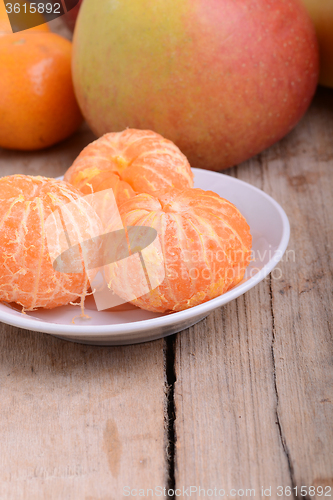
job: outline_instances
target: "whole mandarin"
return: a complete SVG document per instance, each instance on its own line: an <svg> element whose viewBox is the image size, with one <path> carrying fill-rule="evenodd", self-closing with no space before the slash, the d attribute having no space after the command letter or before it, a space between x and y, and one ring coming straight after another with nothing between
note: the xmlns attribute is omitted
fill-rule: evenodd
<svg viewBox="0 0 333 500"><path fill-rule="evenodd" d="M0 37L0 147L11 149L28 150L36 150L50 146L68 137L78 128L82 121L82 116L75 97L72 81L71 70L71 59L72 47L71 42L54 33L40 33L35 32L26 34L18 33Z"/></svg>

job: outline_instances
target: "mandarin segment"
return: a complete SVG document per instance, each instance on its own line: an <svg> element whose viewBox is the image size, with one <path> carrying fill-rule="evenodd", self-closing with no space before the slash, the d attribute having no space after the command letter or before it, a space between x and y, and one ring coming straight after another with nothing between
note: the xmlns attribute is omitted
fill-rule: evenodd
<svg viewBox="0 0 333 500"><path fill-rule="evenodd" d="M165 278L159 286L140 298L138 291L142 289L142 283L138 284L133 278L139 276L139 270L135 261L119 262L107 268L107 275L110 288L124 299L135 296L139 298L130 301L141 308L155 312L180 311L202 303L221 295L241 281L250 259L252 240L249 227L245 219L233 204L212 192L199 189L178 190L174 189L150 194L139 194L126 202L119 208L124 226L148 226L156 229L163 255ZM158 259L158 250L153 252L156 263ZM152 269L152 262L146 262L146 268Z"/></svg>
<svg viewBox="0 0 333 500"><path fill-rule="evenodd" d="M157 190L169 188L183 189L193 186L193 175L189 164L186 158L175 144L155 132L144 130L127 129L122 132L110 133L105 135L87 146L76 159L65 175L65 180L69 182L84 193L94 192L110 188L114 189L117 202L121 203L141 192L151 193Z"/></svg>
<svg viewBox="0 0 333 500"><path fill-rule="evenodd" d="M75 268L80 263L81 272L65 274L54 270L49 253L49 245L46 237L47 225L50 215L63 210L65 218L69 211L64 209L74 203L77 208L77 214L71 219L73 223L68 236L70 240L83 239L93 235L99 230L100 222L97 216L79 192L66 182L45 178L19 175L0 178L0 301L9 303L15 302L23 306L24 310L32 310L38 307L49 308L67 304L80 296L84 298L87 288L87 279L82 258L79 255L79 262L71 262ZM60 249L62 232L54 232L54 250Z"/></svg>

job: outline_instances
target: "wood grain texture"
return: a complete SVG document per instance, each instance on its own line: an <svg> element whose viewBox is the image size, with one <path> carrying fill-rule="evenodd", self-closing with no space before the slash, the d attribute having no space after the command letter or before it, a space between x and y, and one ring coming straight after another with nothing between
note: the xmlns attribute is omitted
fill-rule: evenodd
<svg viewBox="0 0 333 500"><path fill-rule="evenodd" d="M72 164L74 160L85 146L95 139L95 137L86 124L83 124L78 131L66 140L52 147L39 151L31 152L8 150L0 148L0 176L17 174L38 175L42 175L48 177L57 177L63 175Z"/></svg>
<svg viewBox="0 0 333 500"><path fill-rule="evenodd" d="M204 321L177 336L175 347L176 367L175 400L176 418L175 422L176 458L175 482L178 487L196 485L204 488L245 489L255 488L256 496L261 498L261 488L272 487L271 498L279 499L277 486L333 486L332 380L333 204L333 92L321 89L304 119L289 136L257 157L233 169L229 173L262 189L276 199L284 208L291 222L291 238L287 253L271 276L243 296L212 314ZM242 492L233 498L241 498Z"/></svg>
<svg viewBox="0 0 333 500"><path fill-rule="evenodd" d="M127 486L147 488L153 484L165 484L164 381L163 341L128 347L108 348L84 346L59 340L45 334L23 331L0 323L0 441L1 445L0 472L0 499L56 500L61 499L118 500L123 497L123 487Z"/></svg>

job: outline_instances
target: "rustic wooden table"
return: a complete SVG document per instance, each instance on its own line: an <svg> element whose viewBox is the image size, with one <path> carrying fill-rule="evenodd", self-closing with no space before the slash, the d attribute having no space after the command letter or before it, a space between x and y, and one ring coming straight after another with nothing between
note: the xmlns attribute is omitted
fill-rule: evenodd
<svg viewBox="0 0 333 500"><path fill-rule="evenodd" d="M105 500L140 497L164 497L163 488L176 489L177 497L195 499L205 497L222 498L222 490L231 498L264 498L262 487L269 498L301 498L301 486L305 498L320 498L321 488L333 497L332 380L333 196L333 91L320 89L307 115L290 135L262 154L226 172L258 187L274 197L285 208L291 224L290 251L272 275L243 296L211 314L199 324L171 337L145 344L117 348L84 346L59 340L45 334L25 331L0 323L0 449L0 500L41 499ZM93 137L84 126L76 135L56 147L37 153L0 152L0 175L19 173L52 176L62 175L79 152Z"/></svg>

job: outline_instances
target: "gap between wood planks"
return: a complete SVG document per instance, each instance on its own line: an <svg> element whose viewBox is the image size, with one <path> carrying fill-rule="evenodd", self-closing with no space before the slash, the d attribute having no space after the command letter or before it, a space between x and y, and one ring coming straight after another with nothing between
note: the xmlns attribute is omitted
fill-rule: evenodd
<svg viewBox="0 0 333 500"><path fill-rule="evenodd" d="M166 410L165 414L166 424L166 490L174 490L181 485L176 485L175 469L176 465L176 445L177 437L175 427L176 416L175 393L175 384L177 380L175 362L175 350L176 334L175 334L164 339L165 374L166 382ZM269 278L269 286L270 302L272 322L272 331L271 350L273 373L273 383L276 400L276 421L280 442L287 461L291 486L291 494L290 498L297 500L295 493L297 482L290 452L282 426L279 411L279 396L276 375L276 365L274 345L275 343L275 323L272 284L272 277L270 273ZM260 153L257 158L261 165L262 184L263 182L262 156ZM238 178L238 169L236 165L234 168L234 177ZM168 496L169 500L174 500L176 496ZM305 495L303 500L310 500L309 496Z"/></svg>
<svg viewBox="0 0 333 500"><path fill-rule="evenodd" d="M289 471L290 479L292 487L292 499L297 500L297 496L295 494L296 481L295 480L294 470L291 459L289 450L283 433L279 415L279 397L276 378L276 368L274 347L275 339L275 323L273 301L272 282L272 278L270 273L269 285L270 301L272 321L272 335L271 350L272 356L273 372L274 388L276 396L276 423L278 427L279 435L283 450L286 457ZM305 500L309 500L306 495Z"/></svg>
<svg viewBox="0 0 333 500"><path fill-rule="evenodd" d="M171 489L174 491L176 487L175 474L175 445L176 441L175 424L176 413L174 395L176 378L175 363L175 341L176 335L175 335L164 338L165 373L166 381L166 410L165 414L166 424L166 463L167 467L166 474L166 487L167 491ZM168 498L173 499L173 495Z"/></svg>
<svg viewBox="0 0 333 500"><path fill-rule="evenodd" d="M165 448L166 452L166 491L172 490L175 491L176 487L175 473L176 449L176 442L177 438L175 430L175 426L176 412L174 395L176 379L175 362L175 346L176 334L165 338L164 343L165 372L166 386L165 435L166 444ZM274 388L276 396L276 423L278 428L281 444L286 457L289 471L292 488L292 493L291 498L297 499L294 492L296 485L294 470L290 454L282 428L279 415L279 397L276 380L276 371L274 347L275 337L274 313L272 287L272 278L270 277L269 287L270 295L272 322L272 338L271 347L273 370L274 384ZM309 496L305 496L303 500L309 500ZM175 495L167 497L174 500Z"/></svg>

